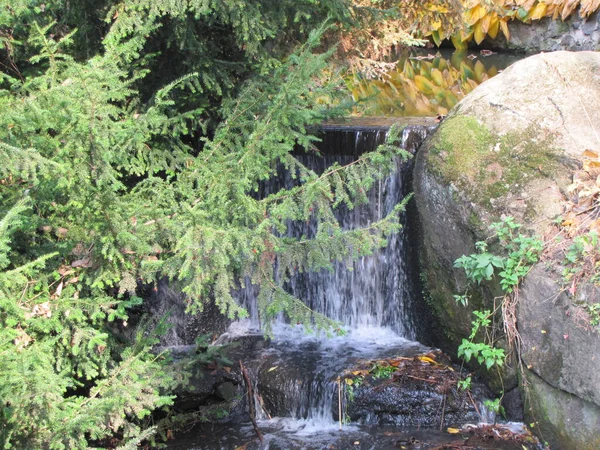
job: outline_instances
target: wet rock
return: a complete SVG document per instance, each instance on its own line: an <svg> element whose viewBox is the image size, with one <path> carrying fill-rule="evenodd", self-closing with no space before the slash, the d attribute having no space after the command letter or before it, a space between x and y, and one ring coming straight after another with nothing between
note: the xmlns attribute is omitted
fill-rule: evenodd
<svg viewBox="0 0 600 450"><path fill-rule="evenodd" d="M226 401L230 401L234 399L238 395L238 391L237 386L230 382L225 382L217 386L216 391L221 398Z"/></svg>
<svg viewBox="0 0 600 450"><path fill-rule="evenodd" d="M483 399L489 398L489 393L479 381L472 380L470 393L458 388L458 382L463 379L458 367L454 368L450 365L447 356L437 350L411 358L393 358L379 361L365 362L348 372L344 381L346 391L344 398L347 414L352 421L370 425L393 425L405 427L424 427L439 428L445 426L459 427L468 423L478 423L494 419L487 416L481 406Z"/></svg>
<svg viewBox="0 0 600 450"><path fill-rule="evenodd" d="M522 422L524 419L524 405L520 390L517 387L506 392L505 393L502 399L502 406L504 409L507 420L515 422Z"/></svg>
<svg viewBox="0 0 600 450"><path fill-rule="evenodd" d="M347 414L352 421L372 425L378 424L402 426L406 427L415 426L425 427L458 426L468 423L477 423L482 420L466 393L458 391L455 386L444 392L438 386L427 383L409 382L400 382L391 380L371 380L355 390L353 400L349 401Z"/></svg>
<svg viewBox="0 0 600 450"><path fill-rule="evenodd" d="M163 320L169 325L165 333L160 337L161 345L166 346L194 345L196 339L202 335L217 336L225 331L230 322L218 309L213 301L208 302L204 307L203 311L196 314L186 313L187 306L186 297L177 287L176 282L170 282L166 279L162 279L155 285L148 285L141 288L140 295L145 299L141 307L133 311L132 322L142 321L149 329L153 329Z"/></svg>

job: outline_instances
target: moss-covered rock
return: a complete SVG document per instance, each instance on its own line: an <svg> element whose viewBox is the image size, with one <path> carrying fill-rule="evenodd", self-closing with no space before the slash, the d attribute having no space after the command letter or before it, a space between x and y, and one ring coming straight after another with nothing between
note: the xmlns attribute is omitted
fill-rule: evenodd
<svg viewBox="0 0 600 450"><path fill-rule="evenodd" d="M502 293L493 281L471 289L471 299L468 308L456 304L453 294L464 294L467 287L464 271L454 268L454 262L462 255L475 253L475 242L490 237L489 225L506 216L512 216L530 232L544 236L561 213L573 170L578 167L584 149L600 151L599 127L600 106L600 52L538 54L518 62L476 89L453 109L437 130L420 149L415 165L414 188L420 223L420 255L422 276L429 304L439 324L436 344L451 354L455 354L457 345L470 334L473 309L493 308L495 297ZM520 304L536 304L535 309L520 308L518 326L526 344L535 331L531 328L546 311L533 297L538 291L531 289L520 295ZM552 369L546 364L546 372L536 372L550 385L575 395L598 388L591 373L577 378L577 388L564 380L559 383L550 376ZM491 376L487 379L494 388L508 390L517 384L515 368L507 370L501 377ZM582 369L563 352L583 350L554 345L552 359L568 365L563 374ZM576 433L576 424L567 431L556 429L554 435ZM534 397L530 403L534 409L540 404ZM492 251L502 251L498 244L492 243ZM594 364L583 366L588 371L596 370ZM583 400L600 405L592 396ZM555 422L546 422L548 429L558 426ZM529 286L540 284L528 278Z"/></svg>
<svg viewBox="0 0 600 450"><path fill-rule="evenodd" d="M542 441L550 444L550 448L559 449L596 450L600 448L600 406L553 387L529 370L525 370L526 395L525 416L527 423L531 424Z"/></svg>

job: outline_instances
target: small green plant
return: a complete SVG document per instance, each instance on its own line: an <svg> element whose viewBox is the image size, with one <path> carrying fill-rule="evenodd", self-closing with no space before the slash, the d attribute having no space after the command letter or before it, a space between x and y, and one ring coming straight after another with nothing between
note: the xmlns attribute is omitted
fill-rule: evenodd
<svg viewBox="0 0 600 450"><path fill-rule="evenodd" d="M492 411L496 414L501 414L505 417L505 412L504 408L501 404L501 398L497 398L494 400L486 400L484 401L484 405L491 411Z"/></svg>
<svg viewBox="0 0 600 450"><path fill-rule="evenodd" d="M586 278L596 285L600 285L600 241L598 235L594 230L585 234L580 235L574 238L573 242L566 252L563 262L565 267L562 274L564 284L576 282L580 278Z"/></svg>
<svg viewBox="0 0 600 450"><path fill-rule="evenodd" d="M461 305L464 307L468 306L468 295L466 294L462 295L454 295L454 299L456 302L456 303Z"/></svg>
<svg viewBox="0 0 600 450"><path fill-rule="evenodd" d="M504 268L504 260L500 257L487 252L487 244L484 242L477 242L476 247L479 253L468 255L464 255L455 261L454 267L463 268L466 274L469 279L475 281L479 284L484 280L491 280L494 273L494 268Z"/></svg>
<svg viewBox="0 0 600 450"><path fill-rule="evenodd" d="M391 378L392 374L396 371L396 367L386 364L376 363L370 371L371 375L374 379L384 379Z"/></svg>
<svg viewBox="0 0 600 450"><path fill-rule="evenodd" d="M589 315L590 317L590 325L595 326L596 326L600 325L600 303L595 303L593 304L588 304L584 305L584 308Z"/></svg>
<svg viewBox="0 0 600 450"><path fill-rule="evenodd" d="M502 366L504 362L505 356L504 349L495 348L491 345L485 342L474 342L480 330L490 327L492 323L492 312L488 310L480 311L477 310L473 312L476 318L472 322L472 330L469 339L463 339L461 344L458 349L458 356L463 358L468 363L473 357L481 364L485 366L488 370L495 365Z"/></svg>
<svg viewBox="0 0 600 450"><path fill-rule="evenodd" d="M459 380L457 383L457 387L461 390L468 390L471 388L471 384L472 380L471 376L467 376L464 380Z"/></svg>
<svg viewBox="0 0 600 450"><path fill-rule="evenodd" d="M496 255L488 251L488 244L483 241L475 243L477 254L465 255L455 261L455 267L463 268L469 281L479 284L484 280L489 281L496 275L499 283L505 294L499 306L502 310L505 327L510 335L508 340L516 334L516 325L513 319L508 319L505 312L508 307L515 307L514 302L516 298L513 294L520 282L534 264L539 260L539 256L543 248L543 243L540 239L520 233L521 225L515 222L513 218L507 217L500 222L492 224L490 228L495 232L492 238L496 238L508 253L504 256ZM504 364L506 356L504 349L494 347L494 316L497 310L486 310L473 310L475 318L472 322L471 334L468 339L463 339L458 349L458 356L468 362L473 358L489 370L494 366L500 367ZM464 306L468 306L468 292L462 295L454 295L455 302Z"/></svg>
<svg viewBox="0 0 600 450"><path fill-rule="evenodd" d="M354 378L351 377L345 378L346 392L348 401L351 402L355 399L355 389L360 387L365 379L361 376L358 376Z"/></svg>

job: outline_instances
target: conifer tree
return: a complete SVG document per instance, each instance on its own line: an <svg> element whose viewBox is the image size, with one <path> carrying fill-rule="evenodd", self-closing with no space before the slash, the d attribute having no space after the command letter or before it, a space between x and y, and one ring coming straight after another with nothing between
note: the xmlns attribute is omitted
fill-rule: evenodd
<svg viewBox="0 0 600 450"><path fill-rule="evenodd" d="M393 144L398 135L393 132L389 144L345 167L335 165L318 175L295 159L293 149L311 150L316 140L310 128L341 111L319 102L319 98L332 97L336 87L319 81L329 54L316 51L327 26L313 27L328 15L345 21L352 16L344 0L279 2L241 0L156 2L145 0L97 3L86 12L70 10L70 2L20 1L0 13L0 36L5 44L0 101L0 418L0 441L4 448L81 448L111 446L111 438L130 448L155 433L148 419L153 411L169 406L174 383L167 355L152 353L156 333L142 328L130 339L124 334L129 308L143 301L136 294L139 286L166 276L179 282L190 301L190 313L200 310L211 297L230 318L245 314L230 292L246 279L260 286L260 304L264 322L281 311L306 325L327 328L331 321L312 312L281 288L292 272L330 268L333 261L354 259L384 245L386 236L398 229L398 213L403 205L367 229L341 230L333 211L342 204L351 207L366 200L365 191L394 168L394 159L407 156ZM276 175L279 164L297 175L297 185L261 199L254 194L260 183ZM315 220L317 235L310 239L285 236L289 221ZM278 33L292 33L302 43L293 50L278 39ZM197 30L198 23L220 31L218 44ZM159 86L166 56L176 58ZM72 25L73 18L84 18L84 37ZM226 61L219 57L234 49L238 52ZM167 38L160 31L166 28L178 31ZM190 59L177 60L190 50ZM167 47L158 55L160 41ZM83 42L91 41L87 54Z"/></svg>

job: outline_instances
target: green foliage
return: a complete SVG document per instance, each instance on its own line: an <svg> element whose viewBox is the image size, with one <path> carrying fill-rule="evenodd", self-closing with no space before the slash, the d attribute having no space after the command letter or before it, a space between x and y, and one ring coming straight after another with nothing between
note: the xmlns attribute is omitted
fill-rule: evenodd
<svg viewBox="0 0 600 450"><path fill-rule="evenodd" d="M584 305L584 308L589 315L590 317L590 325L595 326L596 326L600 325L600 303L595 303L593 304L588 304Z"/></svg>
<svg viewBox="0 0 600 450"><path fill-rule="evenodd" d="M212 298L228 317L242 317L246 312L232 299L231 290L248 281L260 285L259 307L265 327L280 311L309 327L330 329L332 321L315 314L281 288L293 272L331 268L334 261L350 261L385 245L387 236L399 229L398 215L408 198L388 216L364 229L342 230L333 213L340 206L351 208L366 201L368 188L395 169L395 159L409 157L396 145L401 130L393 130L386 145L346 166L333 166L320 175L306 168L292 155L295 148L311 152L317 139L309 130L340 111L320 104L319 98L334 98L338 86L319 81L330 53L319 53L321 36L330 28L323 19L344 27L354 19L346 1L184 1L152 2L147 0L84 2L19 0L0 10L0 37L4 47L0 97L0 399L0 441L5 448L83 448L120 445L131 449L162 428L152 426L151 412L168 407L175 384L185 383L194 362L176 363L152 352L161 329L128 329L129 310L143 301L135 295L138 286L166 276L178 280L188 298L190 312L198 311ZM275 175L280 164L296 175L297 185L258 200L255 194L260 184ZM289 221L315 220L318 231L313 239L286 237ZM223 365L229 362L200 343L196 364L209 359Z"/></svg>
<svg viewBox="0 0 600 450"><path fill-rule="evenodd" d="M500 414L505 415L504 407L501 404L501 398L497 398L493 400L486 400L484 401L484 405L496 414Z"/></svg>
<svg viewBox="0 0 600 450"><path fill-rule="evenodd" d="M85 448L90 439L98 441L120 432L124 442L137 441L140 436L141 426L151 411L171 403L172 398L162 391L171 385L170 376L164 371L163 356L150 353L152 345L156 343L155 335L139 333L129 347L124 348L115 340L110 323L127 321L126 308L139 302L138 298L120 299L100 294L93 297L80 295L73 277L76 271L65 272L50 270L56 263L57 253L52 253L4 271L0 275L0 396L2 400L0 442L3 448ZM21 201L0 220L0 254L3 268L7 267L10 237L28 212L26 202Z"/></svg>
<svg viewBox="0 0 600 450"><path fill-rule="evenodd" d="M476 242L478 254L464 255L455 262L455 267L463 268L469 281L479 284L485 280L492 280L496 271L499 279L499 283L505 294L500 306L503 312L508 303L508 297L512 295L525 275L529 272L532 265L536 263L543 248L543 242L535 237L526 236L519 232L521 225L514 222L514 218L508 217L499 222L492 224L490 228L495 231L494 237L498 239L505 250L505 255L499 256L488 252L488 246L486 242ZM490 331L494 326L493 322L495 311L487 310L475 310L471 333L468 339L463 339L458 349L458 355L468 362L473 358L488 370L495 366L501 367L504 363L506 357L504 349L494 347L494 340L493 335ZM468 293L462 295L454 295L455 300L464 306L468 306Z"/></svg>
<svg viewBox="0 0 600 450"><path fill-rule="evenodd" d="M503 268L504 270L499 273L501 287L507 293L512 292L517 286L533 265L538 262L541 253L543 249L543 242L538 238L517 233L521 226L515 223L513 219L509 217L498 223L492 225L492 229L496 231L498 238L508 253Z"/></svg>
<svg viewBox="0 0 600 450"><path fill-rule="evenodd" d="M376 363L370 371L371 376L375 379L387 379L391 378L392 374L396 372L397 368L393 366L388 364L384 364Z"/></svg>
<svg viewBox="0 0 600 450"><path fill-rule="evenodd" d="M484 242L478 242L476 246L480 253L462 256L456 260L454 266L460 268L464 269L468 278L480 284L484 280L491 280L494 274L494 268L504 268L504 259L500 257L487 252L486 250L487 246Z"/></svg>
<svg viewBox="0 0 600 450"><path fill-rule="evenodd" d="M457 382L457 387L461 390L468 390L471 388L472 378L471 376L467 376L466 378Z"/></svg>
<svg viewBox="0 0 600 450"><path fill-rule="evenodd" d="M542 241L535 237L530 237L517 232L522 225L514 223L513 219L509 217L500 222L492 224L491 229L495 230L495 235L507 251L506 256L500 256L487 252L487 242L476 242L477 254L464 255L456 260L454 266L465 270L467 278L480 284L483 280L492 280L496 269L501 269L498 274L500 286L506 293L510 293L538 260L543 247ZM460 300L462 302L463 295Z"/></svg>
<svg viewBox="0 0 600 450"><path fill-rule="evenodd" d="M345 378L346 393L348 402L352 402L355 397L355 390L361 386L364 381L364 377L360 376L352 377Z"/></svg>
<svg viewBox="0 0 600 450"><path fill-rule="evenodd" d="M467 363L474 357L480 365L484 365L488 371L494 366L500 367L504 364L505 354L504 349L495 348L487 342L474 342L480 330L484 330L492 325L492 312L488 310L480 311L473 312L476 318L472 323L472 330L469 339L463 339L461 344L458 349L458 356L463 358Z"/></svg>
<svg viewBox="0 0 600 450"><path fill-rule="evenodd" d="M576 236L571 244L565 253L563 264L565 267L562 274L564 283L567 284L584 277L596 285L600 285L600 242L597 232L592 231Z"/></svg>

